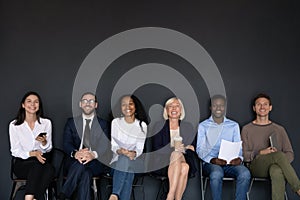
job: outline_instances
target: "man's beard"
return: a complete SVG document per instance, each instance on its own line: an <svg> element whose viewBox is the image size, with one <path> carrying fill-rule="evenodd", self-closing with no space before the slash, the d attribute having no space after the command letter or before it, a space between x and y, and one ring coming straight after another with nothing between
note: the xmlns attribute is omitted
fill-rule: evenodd
<svg viewBox="0 0 300 200"><path fill-rule="evenodd" d="M95 109L92 109L88 111L85 111L83 108L82 111L85 115L92 115L90 114L94 113Z"/></svg>

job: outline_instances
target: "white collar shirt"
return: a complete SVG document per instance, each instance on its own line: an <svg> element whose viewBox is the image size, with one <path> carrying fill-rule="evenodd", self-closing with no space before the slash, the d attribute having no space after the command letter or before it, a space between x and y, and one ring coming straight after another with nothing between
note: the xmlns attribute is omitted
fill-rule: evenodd
<svg viewBox="0 0 300 200"><path fill-rule="evenodd" d="M9 132L11 149L12 156L17 157L24 159L26 159L30 157L29 153L32 151L38 150L44 153L51 151L52 147L52 125L50 119L40 118L40 124L37 120L35 123L33 130L31 129L26 121L19 125L15 125L15 120L11 121L9 125ZM47 142L45 146L44 146L39 142L35 138L42 132L46 132Z"/></svg>

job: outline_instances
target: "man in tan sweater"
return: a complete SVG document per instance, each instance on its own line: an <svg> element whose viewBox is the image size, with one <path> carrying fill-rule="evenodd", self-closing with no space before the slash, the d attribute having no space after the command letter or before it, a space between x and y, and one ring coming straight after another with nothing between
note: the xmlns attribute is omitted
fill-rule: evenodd
<svg viewBox="0 0 300 200"><path fill-rule="evenodd" d="M269 114L272 108L271 98L265 94L259 94L254 98L253 105L253 109L256 114L256 119L243 127L242 130L241 135L243 143L243 149L244 161L250 162L250 171L254 177L270 177L272 186L272 200L284 200L285 184L285 180L289 183L293 191L300 195L300 182L295 171L290 163L294 160L294 154L288 135L283 127L269 120ZM276 147L270 145L270 138L271 134L273 139L277 141Z"/></svg>

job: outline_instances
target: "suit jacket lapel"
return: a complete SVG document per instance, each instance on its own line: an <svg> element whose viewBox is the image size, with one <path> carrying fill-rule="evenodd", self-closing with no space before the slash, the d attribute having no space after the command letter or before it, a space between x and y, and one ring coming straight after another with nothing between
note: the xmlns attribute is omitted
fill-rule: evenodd
<svg viewBox="0 0 300 200"><path fill-rule="evenodd" d="M170 135L170 128L169 123L170 125L169 120L170 119L166 120L166 122L164 127L165 129L165 133L169 133L166 135L166 142L169 143L170 143L171 140Z"/></svg>
<svg viewBox="0 0 300 200"><path fill-rule="evenodd" d="M97 146L97 143L98 145L101 139L102 141L103 133L103 132L100 125L99 119L95 114L95 116L92 122L91 129L90 139L91 139L90 143L92 148L96 146Z"/></svg>
<svg viewBox="0 0 300 200"><path fill-rule="evenodd" d="M77 131L79 138L82 139L83 129L83 120L82 116L79 116L75 118L75 126L77 127L75 127Z"/></svg>

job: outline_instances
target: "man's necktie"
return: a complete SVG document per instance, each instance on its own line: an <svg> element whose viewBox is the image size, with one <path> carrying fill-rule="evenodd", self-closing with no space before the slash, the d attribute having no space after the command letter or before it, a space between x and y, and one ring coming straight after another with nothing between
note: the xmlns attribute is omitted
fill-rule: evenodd
<svg viewBox="0 0 300 200"><path fill-rule="evenodd" d="M85 119L86 121L86 123L84 131L84 142L83 140L84 144L85 149L86 148L90 148L90 127L89 125L91 121L91 119Z"/></svg>

